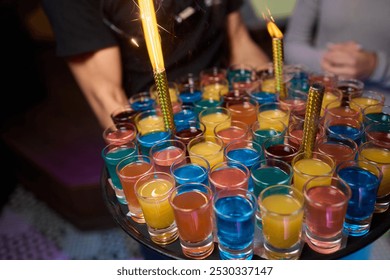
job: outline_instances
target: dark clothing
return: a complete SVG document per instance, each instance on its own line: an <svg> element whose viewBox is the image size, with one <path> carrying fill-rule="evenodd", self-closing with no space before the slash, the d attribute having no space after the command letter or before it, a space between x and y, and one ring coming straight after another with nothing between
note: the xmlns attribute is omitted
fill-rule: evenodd
<svg viewBox="0 0 390 280"><path fill-rule="evenodd" d="M43 0L44 8L49 18L55 33L57 44L57 55L64 57L90 52L116 45L120 46L123 64L124 88L129 96L148 89L153 83L153 72L148 55L136 0ZM188 73L198 74L201 70L215 66L227 67L228 45L226 34L226 16L230 13L239 9L243 0L155 0L156 15L161 37L165 65L168 81L174 81Z"/></svg>

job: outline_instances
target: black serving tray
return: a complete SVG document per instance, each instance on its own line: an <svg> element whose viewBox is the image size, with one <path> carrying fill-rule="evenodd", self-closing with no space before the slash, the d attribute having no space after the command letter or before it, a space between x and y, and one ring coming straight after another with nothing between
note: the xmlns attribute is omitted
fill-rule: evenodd
<svg viewBox="0 0 390 280"><path fill-rule="evenodd" d="M155 244L150 238L145 224L139 224L135 222L130 218L125 215L128 211L127 206L118 203L115 193L109 183L106 169L103 169L100 180L104 201L117 224L132 238L144 245L167 258L174 259L190 259L182 253L179 241L179 239L168 245L163 246ZM344 248L332 254L320 254L314 251L306 244L304 246L300 258L302 260L323 260L338 259L353 253L375 241L377 239L390 229L390 208L386 212L382 213L374 214L372 221L370 230L366 235L359 237L348 237L347 242ZM216 245L214 251L207 259L211 260L220 259L217 244ZM254 255L252 259L257 260L263 259L257 255Z"/></svg>

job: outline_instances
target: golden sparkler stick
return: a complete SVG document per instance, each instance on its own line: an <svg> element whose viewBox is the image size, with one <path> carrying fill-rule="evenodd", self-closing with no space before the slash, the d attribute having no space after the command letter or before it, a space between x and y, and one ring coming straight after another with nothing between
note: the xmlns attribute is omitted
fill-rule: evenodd
<svg viewBox="0 0 390 280"><path fill-rule="evenodd" d="M138 0L144 34L145 39L150 60L154 71L154 78L157 90L159 102L163 116L165 128L173 131L175 128L173 118L173 111L169 92L169 88L165 69L160 37L159 35L153 0Z"/></svg>
<svg viewBox="0 0 390 280"><path fill-rule="evenodd" d="M318 127L321 109L322 102L325 89L324 85L320 83L315 83L309 88L307 104L304 123L303 134L301 149L304 153L304 158L312 158L312 155L314 148Z"/></svg>
<svg viewBox="0 0 390 280"><path fill-rule="evenodd" d="M273 21L268 21L267 26L268 31L272 39L273 64L274 69L275 83L276 90L279 94L282 99L286 96L286 91L285 86L283 80L283 61L284 57L283 52L283 34Z"/></svg>

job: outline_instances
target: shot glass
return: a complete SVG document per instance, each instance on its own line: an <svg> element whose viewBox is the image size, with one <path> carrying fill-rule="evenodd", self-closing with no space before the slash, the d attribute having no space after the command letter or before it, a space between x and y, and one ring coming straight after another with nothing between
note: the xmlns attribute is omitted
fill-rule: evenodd
<svg viewBox="0 0 390 280"><path fill-rule="evenodd" d="M349 100L349 96L351 95L358 96L362 94L364 88L364 84L363 81L356 79L338 79L336 85L338 89L342 91L343 96L342 100L343 104L346 104Z"/></svg>
<svg viewBox="0 0 390 280"><path fill-rule="evenodd" d="M134 95L129 98L129 103L131 107L134 111L141 112L151 110L154 108L154 104L156 103L155 99L151 96L149 92L145 91L144 92L140 92Z"/></svg>
<svg viewBox="0 0 390 280"><path fill-rule="evenodd" d="M330 103L326 106L323 119L324 119L324 123L332 119L339 119L346 118L359 119L361 114L362 113L358 110L353 109L349 106L349 102L343 105L339 106L339 102L333 102L331 103Z"/></svg>
<svg viewBox="0 0 390 280"><path fill-rule="evenodd" d="M248 94L250 97L258 102L259 106L263 104L268 103L277 102L278 98L277 94L259 90L257 91L248 92Z"/></svg>
<svg viewBox="0 0 390 280"><path fill-rule="evenodd" d="M284 161L270 158L271 159L264 159L260 161L255 163L250 169L251 177L254 183L254 189L253 193L255 194L256 198L258 198L261 192L266 188L273 185L291 185L292 180L293 172L291 165Z"/></svg>
<svg viewBox="0 0 390 280"><path fill-rule="evenodd" d="M275 74L272 63L270 63L268 69L262 70L257 72L261 82L261 90L262 92L273 93L276 95L280 95L276 88L275 78ZM293 77L293 75L290 71L286 71L286 69L283 69L283 81L285 88L289 88L289 83Z"/></svg>
<svg viewBox="0 0 390 280"><path fill-rule="evenodd" d="M135 124L135 118L138 113L138 112L132 109L130 105L126 106L122 106L117 108L111 112L110 116L114 124L118 127L122 124L125 124L130 123Z"/></svg>
<svg viewBox="0 0 390 280"><path fill-rule="evenodd" d="M288 135L290 136L289 140L296 146L300 147L302 143L303 134L304 128L304 121L298 120L294 121L290 121L288 129ZM319 123L318 122L317 127L316 142L320 141L321 140L325 137L325 130L324 126Z"/></svg>
<svg viewBox="0 0 390 280"><path fill-rule="evenodd" d="M175 188L172 192L169 199L170 205L172 206L178 231L181 248L184 255L193 259L203 259L210 255L214 250L213 223L213 212L212 203L213 193L209 187L200 183L185 183Z"/></svg>
<svg viewBox="0 0 390 280"><path fill-rule="evenodd" d="M119 145L134 141L137 133L137 130L134 124L130 123L124 123L118 126L116 125L108 126L103 132L103 137L104 141L108 144L114 144Z"/></svg>
<svg viewBox="0 0 390 280"><path fill-rule="evenodd" d="M182 141L169 139L167 140L160 141L152 146L150 150L150 156L153 160L156 171L170 173L170 169L173 162L180 159L184 159L186 155L186 146Z"/></svg>
<svg viewBox="0 0 390 280"><path fill-rule="evenodd" d="M363 119L362 115L365 108L369 106L376 105L375 110L376 112L380 112L384 104L385 98L384 94L376 91L368 90L364 90L360 93L352 94L349 95L349 106L353 109L360 112L361 116L360 117L360 121L364 120Z"/></svg>
<svg viewBox="0 0 390 280"><path fill-rule="evenodd" d="M377 213L381 213L385 212L389 208L390 202L390 146L383 146L383 144L378 145L378 142L374 142L370 141L363 144L359 147L358 156L359 159L368 161L377 166L382 172L382 176L376 196L375 211Z"/></svg>
<svg viewBox="0 0 390 280"><path fill-rule="evenodd" d="M177 83L178 85L179 93L179 97L182 101L184 106L185 105L192 105L195 104L193 103L202 99L202 93L200 89L200 85L199 78L192 73L187 73L187 74L180 78Z"/></svg>
<svg viewBox="0 0 390 280"><path fill-rule="evenodd" d="M185 144L188 145L189 142L193 139L203 136L205 132L205 128L204 124L198 121L189 121L186 125L184 124L180 126L176 127L176 129L174 133L174 139L181 141ZM188 154L188 149L187 152Z"/></svg>
<svg viewBox="0 0 390 280"><path fill-rule="evenodd" d="M152 173L144 175L138 179L134 186L135 192L139 203L142 209L150 238L155 244L164 245L169 244L175 241L178 237L177 227L175 222L173 209L169 202L169 198L171 193L175 187L175 180L171 175L163 172L152 172Z"/></svg>
<svg viewBox="0 0 390 280"><path fill-rule="evenodd" d="M202 99L196 102L194 102L194 111L199 121L199 113L204 110L210 108L221 107L223 104L223 100L216 100L208 98L209 99L203 99L202 97Z"/></svg>
<svg viewBox="0 0 390 280"><path fill-rule="evenodd" d="M261 146L255 142L251 140L235 140L230 143L226 146L224 150L224 154L225 160L230 162L234 161L239 162L246 166L250 170L253 165L261 160L265 158L264 153ZM251 177L249 177L248 184L248 190L253 191L254 186L253 181Z"/></svg>
<svg viewBox="0 0 390 280"><path fill-rule="evenodd" d="M278 101L284 108L288 108L289 109L291 113L304 111L306 108L307 97L307 93L303 91L290 88L289 89L288 87L286 96L282 97L278 96Z"/></svg>
<svg viewBox="0 0 390 280"><path fill-rule="evenodd" d="M279 120L283 122L284 123L286 127L288 127L290 116L290 109L285 107L279 102L276 102L272 103L268 103L260 105L259 107L258 122L261 124L266 124L266 123L271 121L271 123L275 120Z"/></svg>
<svg viewBox="0 0 390 280"><path fill-rule="evenodd" d="M216 228L216 234L218 241L218 246L221 259L235 260L242 259L252 259L253 255L254 245L255 219L255 213L257 208L255 195L246 189L228 189L215 193L214 198L213 207L214 211Z"/></svg>
<svg viewBox="0 0 390 280"><path fill-rule="evenodd" d="M233 64L228 67L226 75L230 85L233 87L233 80L236 78L244 78L248 77L252 80L254 80L256 76L256 73L254 68L250 65L242 63L237 63L239 64Z"/></svg>
<svg viewBox="0 0 390 280"><path fill-rule="evenodd" d="M294 187L303 192L303 187L308 180L314 177L321 176L332 176L335 170L335 164L332 158L327 155L317 152L313 152L311 158L306 158L305 153L300 151L293 159L291 164L294 172L293 177L293 183ZM326 179L322 184L330 184L330 182L326 177L322 177Z"/></svg>
<svg viewBox="0 0 390 280"><path fill-rule="evenodd" d="M304 212L304 198L301 191L288 185L273 185L263 190L259 195L258 202L260 208L264 241L264 254L267 259L280 259L284 260L295 259L299 259L303 245L302 232Z"/></svg>
<svg viewBox="0 0 390 280"><path fill-rule="evenodd" d="M211 76L207 78L203 78L200 82L200 85L202 93L202 98L204 99L208 99L221 100L221 97L225 95L229 90L229 83L227 79L223 77L217 77Z"/></svg>
<svg viewBox="0 0 390 280"><path fill-rule="evenodd" d="M244 189L248 189L248 183L250 174L248 168L243 164L239 162L233 161L227 162L229 161L225 161L215 165L211 167L208 177L210 186L215 193L224 189L236 189L240 188Z"/></svg>
<svg viewBox="0 0 390 280"><path fill-rule="evenodd" d="M230 121L228 120L217 125L214 129L214 134L223 141L225 145L235 140L246 139L248 139L249 135L249 127L246 123L239 121L233 121L235 120Z"/></svg>
<svg viewBox="0 0 390 280"><path fill-rule="evenodd" d="M230 111L232 120L240 121L245 123L249 126L253 124L253 123L257 121L258 109L259 105L258 105L257 101L253 100L248 97L237 102L226 102L225 107Z"/></svg>
<svg viewBox="0 0 390 280"><path fill-rule="evenodd" d="M336 87L329 87L325 89L325 92L323 96L323 100L322 102L320 116L324 116L325 112L325 108L330 104L333 104L331 106L338 107L342 105L342 101L343 95L342 91L340 90Z"/></svg>
<svg viewBox="0 0 390 280"><path fill-rule="evenodd" d="M154 131L161 131L165 130L164 121L161 112L158 111L153 109L138 113L135 119L135 123L139 134L143 135Z"/></svg>
<svg viewBox="0 0 390 280"><path fill-rule="evenodd" d="M366 126L372 123L386 124L390 124L390 105L385 105L381 106L381 110L378 110L378 105L371 105L366 107L363 111L363 122L365 126Z"/></svg>
<svg viewBox="0 0 390 280"><path fill-rule="evenodd" d="M325 87L326 88L334 88L337 84L338 77L336 75L329 72L322 72L320 73L316 72L312 72L310 73L309 74L309 84L311 85L314 83L318 82L322 83Z"/></svg>
<svg viewBox="0 0 390 280"><path fill-rule="evenodd" d="M120 180L116 172L116 165L124 158L128 156L137 155L138 151L137 145L133 142L128 142L130 143L120 145L112 144L107 145L102 149L101 154L102 158L103 158L110 178L109 182L110 182L114 190L119 203L126 205L127 203Z"/></svg>
<svg viewBox="0 0 390 280"><path fill-rule="evenodd" d="M139 150L141 154L149 156L151 147L161 141L167 140L171 138L171 132L172 131L163 129L161 130L156 130L149 132L145 134L138 133L136 137L137 142L139 145Z"/></svg>
<svg viewBox="0 0 390 280"><path fill-rule="evenodd" d="M290 65L284 65L284 69L287 74L292 76L292 77L289 83L289 86L291 89L303 91L304 92L308 92L309 88L309 71L305 66L297 64L294 64Z"/></svg>
<svg viewBox="0 0 390 280"><path fill-rule="evenodd" d="M349 138L355 141L358 146L361 143L364 135L364 126L359 120L350 118L339 118L337 119L330 119L325 122L325 129L327 136L332 138L337 139Z"/></svg>
<svg viewBox="0 0 390 280"><path fill-rule="evenodd" d="M189 156L198 156L202 157L208 161L211 168L212 167L221 162L223 162L224 158L224 153L223 155L224 148L224 144L222 140L214 136L200 136L202 137L195 138L190 141L187 146L187 151L188 149Z"/></svg>
<svg viewBox="0 0 390 280"><path fill-rule="evenodd" d="M277 159L284 161L291 164L293 159L300 151L299 149L300 147L296 144L295 139L290 136L276 136L266 140L263 144L263 150L266 158L270 158Z"/></svg>
<svg viewBox="0 0 390 280"><path fill-rule="evenodd" d="M240 74L236 76L233 77L230 82L230 89L236 90L240 90L248 92L258 91L260 88L260 81L257 76L253 71L252 73Z"/></svg>
<svg viewBox="0 0 390 280"><path fill-rule="evenodd" d="M227 69L220 67L215 67L217 66L201 70L199 74L199 80L202 81L207 81L210 77L225 78L226 78L227 74Z"/></svg>
<svg viewBox="0 0 390 280"><path fill-rule="evenodd" d="M177 159L171 166L170 171L171 174L174 178L178 186L183 184L190 183L199 183L209 185L208 179L208 175L210 170L210 166L207 160L201 157L192 155L194 156L188 156L184 158Z"/></svg>
<svg viewBox="0 0 390 280"><path fill-rule="evenodd" d="M349 161L343 162L337 167L336 171L337 177L343 180L351 189L352 195L349 201L345 220L344 227L348 232L350 236L361 236L367 234L370 228L373 214L374 212L378 188L382 178L382 171L374 164L364 160L355 160L353 161Z"/></svg>
<svg viewBox="0 0 390 280"><path fill-rule="evenodd" d="M325 154L332 158L335 163L335 167L339 164L344 161L352 160L356 159L358 151L358 146L355 141L349 138L340 139L328 138L320 142L317 142L315 149L317 152Z"/></svg>
<svg viewBox="0 0 390 280"><path fill-rule="evenodd" d="M214 132L214 128L220 123L228 121L231 121L231 114L229 110L223 107L216 107L212 108L209 108L204 110L199 113L199 120L204 124L206 128L205 135L210 136L215 136Z"/></svg>
<svg viewBox="0 0 390 280"><path fill-rule="evenodd" d="M129 217L138 223L145 223L144 215L140 206L134 190L134 186L136 182L139 178L145 174L148 174L154 171L153 161L150 157L143 155L135 155L126 157L119 162L116 167L116 172L120 180L124 193L127 203L129 211L127 215Z"/></svg>
<svg viewBox="0 0 390 280"><path fill-rule="evenodd" d="M277 121L271 122L267 122L264 124L260 123L257 121L251 125L250 129L252 138L253 141L262 146L266 140L271 139L278 136L283 137L286 135L286 131L287 131L285 124L281 121L275 120Z"/></svg>
<svg viewBox="0 0 390 280"><path fill-rule="evenodd" d="M319 176L311 179L304 185L303 190L305 201L305 239L310 248L319 253L324 254L330 254L339 250L344 246L343 235L344 222L349 200L352 193L350 187L341 179L337 177ZM332 183L325 186L322 182L329 181Z"/></svg>
<svg viewBox="0 0 390 280"><path fill-rule="evenodd" d="M365 127L364 136L365 134L365 139L368 143L368 141L373 142L379 146L390 148L390 122L388 123L372 123Z"/></svg>
<svg viewBox="0 0 390 280"><path fill-rule="evenodd" d="M184 105L186 106L182 106L182 108L179 112L175 113L174 112L173 118L176 129L177 130L182 130L188 127L188 125L192 122L197 121L198 118L194 110L194 106Z"/></svg>

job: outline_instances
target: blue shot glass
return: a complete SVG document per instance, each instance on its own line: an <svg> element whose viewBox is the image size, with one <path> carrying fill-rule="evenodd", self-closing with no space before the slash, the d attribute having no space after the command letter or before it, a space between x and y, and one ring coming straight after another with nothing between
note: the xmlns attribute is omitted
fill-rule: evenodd
<svg viewBox="0 0 390 280"><path fill-rule="evenodd" d="M155 101L150 94L151 93L144 91L146 92L141 92L136 94L129 98L129 103L132 109L137 112L141 112L153 109L155 105Z"/></svg>
<svg viewBox="0 0 390 280"><path fill-rule="evenodd" d="M237 188L239 189L228 189L219 191L214 196L214 201L213 206L215 215L216 235L218 240L218 244L220 256L221 259L234 260L247 260L252 259L253 255L254 245L255 221L255 214L257 210L257 200L253 193L245 189Z"/></svg>
<svg viewBox="0 0 390 280"><path fill-rule="evenodd" d="M375 207L377 192L383 175L380 169L374 164L370 162L362 160L354 160L352 161L345 161L339 164L336 170L337 177L343 180L350 188L352 192L352 195L348 203L347 211L344 224L344 228L348 231L349 235L354 236L361 236L366 234L370 231L371 222Z"/></svg>
<svg viewBox="0 0 390 280"><path fill-rule="evenodd" d="M253 165L261 160L265 158L262 147L255 142L251 140L234 140L228 144L225 148L224 152L224 156L227 161L234 161L239 162L246 166L250 170ZM254 186L253 180L249 176L248 185L248 190L253 192Z"/></svg>
<svg viewBox="0 0 390 280"><path fill-rule="evenodd" d="M208 177L210 170L210 166L207 160L201 157L197 156L187 156L183 159L179 159L172 163L170 170L171 175L173 176L178 186L183 184L190 183L199 183L209 185Z"/></svg>
<svg viewBox="0 0 390 280"><path fill-rule="evenodd" d="M167 140L171 138L171 131L169 130L153 130L155 131L148 132L144 134L138 133L136 139L139 146L139 150L142 155L150 156L150 148L161 141Z"/></svg>
<svg viewBox="0 0 390 280"><path fill-rule="evenodd" d="M180 131L188 127L191 122L197 121L197 116L196 114L193 106L186 105L182 105L182 110L178 112L173 115L173 119L175 124L176 130Z"/></svg>
<svg viewBox="0 0 390 280"><path fill-rule="evenodd" d="M349 138L355 141L357 145L360 145L362 142L364 134L364 126L359 120L351 118L338 118L336 119L330 119L325 122L325 128L327 136L331 138L341 140L345 138Z"/></svg>
<svg viewBox="0 0 390 280"><path fill-rule="evenodd" d="M183 103L183 105L192 105L196 102L202 99L202 92L201 92L199 79L192 73L187 73L185 76L180 78L177 83L178 84L179 92L179 96Z"/></svg>
<svg viewBox="0 0 390 280"><path fill-rule="evenodd" d="M109 177L109 181L112 186L114 190L119 203L126 205L127 203L121 183L116 171L116 167L119 162L126 157L136 155L138 154L138 149L136 143L131 142L124 144L120 145L112 144L105 146L101 152L101 155L104 160L105 164Z"/></svg>

